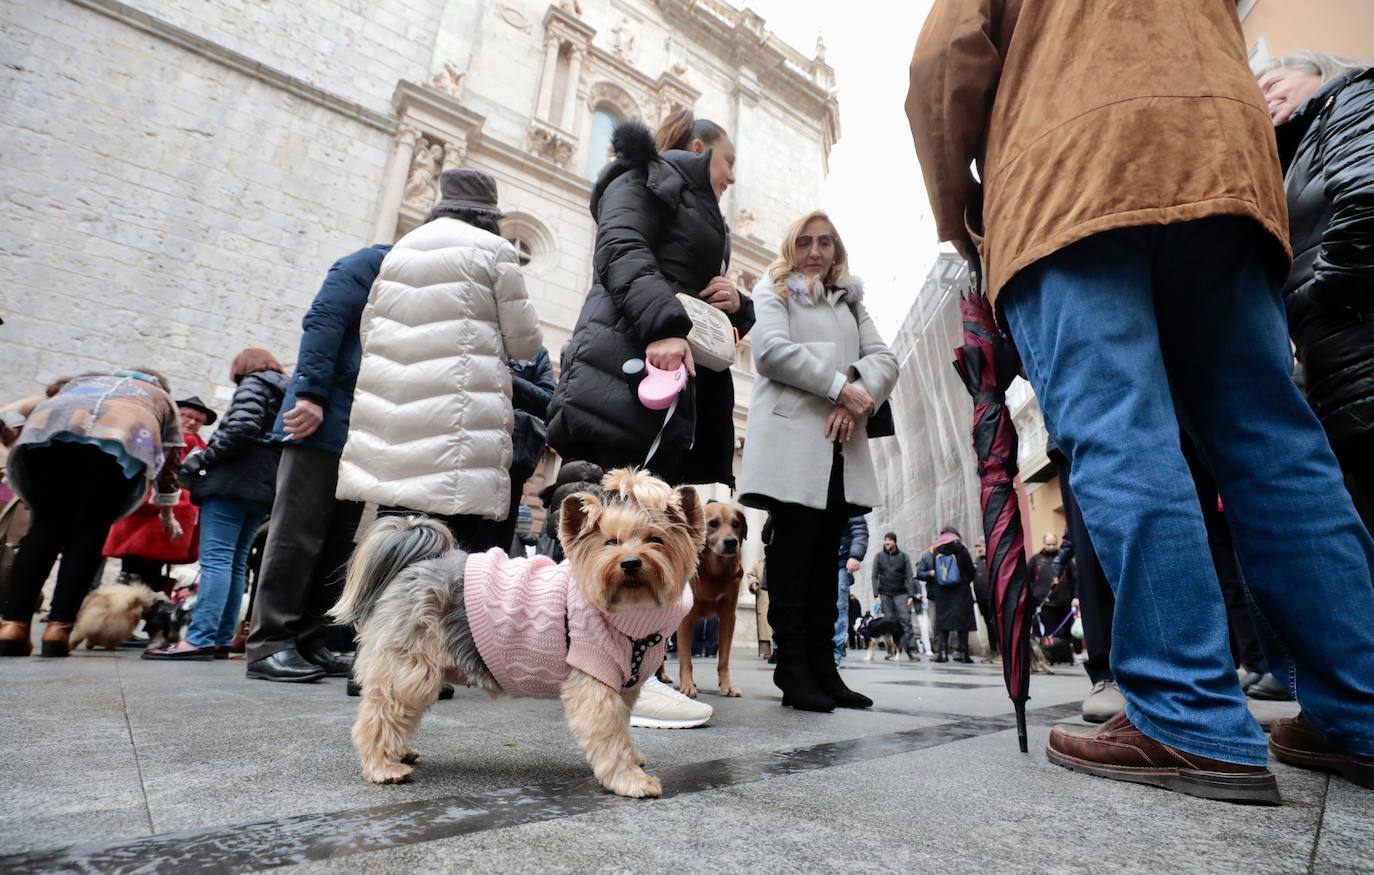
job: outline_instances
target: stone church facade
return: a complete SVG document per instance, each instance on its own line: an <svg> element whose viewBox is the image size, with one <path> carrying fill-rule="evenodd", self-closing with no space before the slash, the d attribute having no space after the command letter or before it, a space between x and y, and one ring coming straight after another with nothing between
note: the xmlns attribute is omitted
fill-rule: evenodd
<svg viewBox="0 0 1374 875"><path fill-rule="evenodd" d="M333 259L371 242L389 242L419 223L437 196L437 175L450 166L475 166L496 176L506 217L502 232L518 246L555 363L589 285L594 227L588 209L592 178L606 159L611 127L632 118L651 125L682 105L727 127L738 145L737 183L721 206L734 233L732 274L743 288L762 275L788 221L817 205L830 149L840 134L834 79L820 43L814 53L799 52L769 32L762 18L718 0L51 0L0 9L4 113L0 113L0 268L5 278L0 307L0 398L20 396L63 374L116 366L146 366L168 372L179 394L197 393L221 408L229 398L228 361L243 346L263 346L288 363L294 359L302 316ZM751 366L746 348L736 369L739 434L750 392Z"/></svg>

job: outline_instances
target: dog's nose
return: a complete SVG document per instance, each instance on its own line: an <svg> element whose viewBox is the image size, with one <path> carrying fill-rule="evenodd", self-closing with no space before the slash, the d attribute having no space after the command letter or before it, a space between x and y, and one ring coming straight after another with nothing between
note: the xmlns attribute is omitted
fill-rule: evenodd
<svg viewBox="0 0 1374 875"><path fill-rule="evenodd" d="M732 537L723 538L723 547L728 550L735 550L738 546L738 538Z"/></svg>
<svg viewBox="0 0 1374 875"><path fill-rule="evenodd" d="M632 575L637 574L642 566L642 560L635 556L629 556L622 559L620 566L624 574Z"/></svg>

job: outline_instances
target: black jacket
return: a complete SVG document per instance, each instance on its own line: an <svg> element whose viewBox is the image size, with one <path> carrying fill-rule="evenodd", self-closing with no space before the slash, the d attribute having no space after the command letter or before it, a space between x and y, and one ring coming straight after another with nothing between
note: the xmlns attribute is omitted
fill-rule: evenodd
<svg viewBox="0 0 1374 875"><path fill-rule="evenodd" d="M876 595L913 595L913 575L911 563L906 553L900 548L890 553L884 548L877 553L873 562L872 577L873 588Z"/></svg>
<svg viewBox="0 0 1374 875"><path fill-rule="evenodd" d="M550 409L549 443L566 459L593 461L605 469L643 463L666 415L644 408L621 372L628 359L642 359L649 342L688 335L692 323L675 293L699 293L714 278L725 273L730 257L729 234L709 179L710 152L671 151L659 156L647 127L634 123L618 126L611 141L617 158L603 170L593 190L590 209L597 222L593 282L570 340L561 351L561 375ZM734 483L734 398L732 374L699 368L666 427L656 456L648 467L670 483ZM742 306L730 319L742 337L754 323L752 301L741 294Z"/></svg>
<svg viewBox="0 0 1374 875"><path fill-rule="evenodd" d="M954 555L958 565L961 583L957 586L940 586L937 582L933 590L935 606L935 628L937 632L960 631L976 631L974 612L975 603L972 585L977 575L975 563L968 549L959 541L952 541L935 547L934 556Z"/></svg>
<svg viewBox="0 0 1374 875"><path fill-rule="evenodd" d="M865 558L869 543L869 532L867 523L864 515L858 515L849 519L844 533L841 538L838 557L841 568L851 558L861 562Z"/></svg>
<svg viewBox="0 0 1374 875"><path fill-rule="evenodd" d="M546 442L547 432L545 418L556 385L547 349L541 348L533 359L525 361L510 361L509 366L512 376L512 401L514 413L513 452L511 471L512 484L523 483L535 472Z"/></svg>
<svg viewBox="0 0 1374 875"><path fill-rule="evenodd" d="M288 386L287 376L271 371L262 371L242 377L220 424L210 439L206 450L188 458L181 468L182 482L188 484L194 503L200 504L207 498L227 498L254 504L268 510L273 502L280 447L269 440Z"/></svg>
<svg viewBox="0 0 1374 875"><path fill-rule="evenodd" d="M1374 67L1327 83L1278 131L1281 156L1285 159L1290 236L1295 262L1283 290L1291 333L1304 367L1308 399L1324 426L1332 444L1340 447L1374 431Z"/></svg>

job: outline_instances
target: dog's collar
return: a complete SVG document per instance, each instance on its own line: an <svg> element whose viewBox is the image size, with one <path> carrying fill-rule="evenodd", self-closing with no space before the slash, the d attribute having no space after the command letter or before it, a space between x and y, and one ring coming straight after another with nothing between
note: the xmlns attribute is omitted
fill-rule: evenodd
<svg viewBox="0 0 1374 875"><path fill-rule="evenodd" d="M662 634L656 632L642 638L636 639L628 635L623 636L630 642L631 650L630 674L628 679L624 684L624 688L631 688L637 685L640 679L640 668L649 648L653 647L662 642L663 638Z"/></svg>

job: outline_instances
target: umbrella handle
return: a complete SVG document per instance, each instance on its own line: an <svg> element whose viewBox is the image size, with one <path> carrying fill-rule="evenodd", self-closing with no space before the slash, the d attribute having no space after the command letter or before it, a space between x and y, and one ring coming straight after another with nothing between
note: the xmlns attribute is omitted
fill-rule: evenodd
<svg viewBox="0 0 1374 875"><path fill-rule="evenodd" d="M1017 726L1018 741L1021 753L1028 753L1028 737L1026 715L1026 703L1023 701L1014 701L1013 703L1015 710Z"/></svg>

